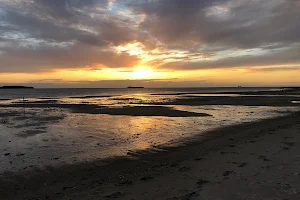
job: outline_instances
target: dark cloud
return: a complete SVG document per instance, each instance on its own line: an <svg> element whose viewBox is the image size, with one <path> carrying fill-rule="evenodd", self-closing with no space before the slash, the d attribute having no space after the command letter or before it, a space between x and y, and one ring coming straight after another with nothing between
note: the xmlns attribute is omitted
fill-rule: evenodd
<svg viewBox="0 0 300 200"><path fill-rule="evenodd" d="M206 81L207 80L189 81L179 81L171 79L159 79L155 80L149 79L151 80L112 80L90 81L77 81L71 82L58 80L58 81L54 80L54 81L43 80L27 83L21 83L18 85L30 85L36 87L54 88L58 87L59 88L63 87L68 88L125 88L131 85L138 85L143 86L147 88L153 88L178 87L179 84L181 88L182 87L196 87L194 86L200 87L200 86L204 87L209 85L213 85L214 84Z"/></svg>
<svg viewBox="0 0 300 200"><path fill-rule="evenodd" d="M169 69L186 69L223 68L274 65L287 65L300 63L299 57L300 31L300 0L274 0L270 1L260 0L114 0L25 0L21 1L13 0L3 0L0 7L0 72L19 72L49 70L56 68L74 68L98 65L109 67L132 67L140 61L138 56L131 56L125 53L119 54L113 52L112 47L132 42L141 42L150 56L163 55L147 63ZM175 51L180 52L184 55L180 58L169 53ZM254 49L259 49L262 53L257 55ZM161 52L150 52L154 49L161 49ZM226 51L234 52L227 55Z"/></svg>
<svg viewBox="0 0 300 200"><path fill-rule="evenodd" d="M300 43L300 0L280 0L268 1L258 0L254 1L242 0L238 0L224 1L220 0L200 1L193 0L183 1L162 0L160 1L144 1L141 3L131 2L130 5L135 12L146 14L146 19L141 23L140 28L148 31L166 45L170 49L207 53L211 54L213 58L208 61L191 60L191 57L175 62L167 62L159 67L166 68L186 70L209 68L220 68L243 67L266 65L291 64L300 63L299 55L300 48L292 46ZM257 49L266 50L262 55L253 55L250 53L246 56L237 56L228 55L226 58L214 59L213 55L220 54L225 50L236 51L236 55L245 50Z"/></svg>
<svg viewBox="0 0 300 200"><path fill-rule="evenodd" d="M180 42L181 45L188 44L190 40L190 42L194 42L191 37L194 31L200 31L195 29L199 24L200 21L203 16L203 10L209 6L213 5L222 0L201 0L203 1L195 0L188 0L184 1L180 0L172 0L150 1L140 1L136 0L128 4L134 11L138 13L145 14L147 18L140 24L141 28L145 29L160 40L169 45L173 44L176 42ZM200 41L195 41L198 43Z"/></svg>
<svg viewBox="0 0 300 200"><path fill-rule="evenodd" d="M59 68L75 68L96 65L115 68L120 67L131 67L137 64L139 60L136 56L131 56L125 53L118 54L108 49L113 45L118 45L129 42L134 41L137 33L130 27L124 25L117 18L107 17L106 11L109 1L107 0L89 0L85 1L73 0L37 0L35 1L25 1L15 4L8 4L1 8L3 14L0 17L4 23L0 27L0 42L3 42L2 47L0 43L0 71L5 72L28 72L48 70ZM96 14L101 16L94 18L89 14Z"/></svg>
<svg viewBox="0 0 300 200"><path fill-rule="evenodd" d="M285 66L281 67L272 67L256 68L251 68L251 71L256 72L264 72L269 73L267 72L282 71L300 71L300 66Z"/></svg>
<svg viewBox="0 0 300 200"><path fill-rule="evenodd" d="M25 48L21 49L7 49L5 53L0 54L1 66L1 72L25 72L48 71L57 68L83 68L83 67L95 69L99 69L102 67L116 68L123 67L131 67L135 65L139 62L139 58L135 56L130 56L129 54L125 53L118 54L114 52L110 51L98 50L98 47L93 47L81 45L79 46L75 45L70 48L55 48L57 47L38 49L29 49Z"/></svg>
<svg viewBox="0 0 300 200"><path fill-rule="evenodd" d="M95 1L75 1L76 0L70 1L64 0L60 1L52 0L48 1L44 0L31 3L25 7L25 11L9 7L5 9L3 19L7 25L15 27L19 31L19 35L26 35L26 37L30 37L47 41L49 40L59 42L74 41L79 41L85 43L103 46L109 43L114 44L118 44L128 42L134 40L134 33L132 29L124 26L115 19L100 17L94 20L89 14L90 10L86 8L88 4L92 4L92 2L96 5ZM100 10L97 14L102 15L100 14L106 15L106 12ZM4 30L8 26L1 28L3 36L5 34ZM104 1L101 1L100 8L104 2ZM106 7L107 1L105 1L104 8ZM88 10L78 10L85 8ZM9 35L9 30L5 33Z"/></svg>
<svg viewBox="0 0 300 200"><path fill-rule="evenodd" d="M269 52L265 54L259 55L250 55L252 54L247 55L231 57L227 57L215 60L201 61L192 62L188 61L171 62L163 64L159 67L164 68L182 70L189 70L206 69L229 68L248 67L248 68L260 66L266 66L283 65L287 64L291 65L299 63L300 65L300 58L299 54L300 50L300 46L296 46L296 47L286 50L275 51Z"/></svg>
<svg viewBox="0 0 300 200"><path fill-rule="evenodd" d="M300 42L299 33L300 35L300 25L299 21L300 17L300 6L299 0L280 0L268 1L258 0L254 1L242 0L233 0L229 1L221 0L189 0L185 1L177 0L162 0L158 1L142 1L144 3L136 3L141 1L134 1L129 4L135 12L146 14L146 19L141 23L140 27L148 31L170 48L174 48L188 50L192 48L198 48L204 50L208 45L210 49L212 46L230 48L244 49L262 47L272 44L280 44L288 45Z"/></svg>

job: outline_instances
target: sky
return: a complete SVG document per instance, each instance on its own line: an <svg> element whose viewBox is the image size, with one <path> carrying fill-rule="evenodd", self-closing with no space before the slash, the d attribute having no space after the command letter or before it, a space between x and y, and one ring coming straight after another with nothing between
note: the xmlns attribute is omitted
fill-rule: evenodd
<svg viewBox="0 0 300 200"><path fill-rule="evenodd" d="M240 86L300 86L300 0L0 0L0 85L14 85L19 84L32 85L38 87L126 87L130 85L135 85L151 87L179 87Z"/></svg>

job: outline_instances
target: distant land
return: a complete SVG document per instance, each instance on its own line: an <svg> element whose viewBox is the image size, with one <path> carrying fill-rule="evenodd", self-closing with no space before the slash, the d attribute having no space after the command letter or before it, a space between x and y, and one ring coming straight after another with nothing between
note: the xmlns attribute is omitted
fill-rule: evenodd
<svg viewBox="0 0 300 200"><path fill-rule="evenodd" d="M34 87L22 86L2 86L4 87L0 87L0 89L34 89Z"/></svg>
<svg viewBox="0 0 300 200"><path fill-rule="evenodd" d="M126 88L143 88L145 87L137 86L130 86L128 87Z"/></svg>

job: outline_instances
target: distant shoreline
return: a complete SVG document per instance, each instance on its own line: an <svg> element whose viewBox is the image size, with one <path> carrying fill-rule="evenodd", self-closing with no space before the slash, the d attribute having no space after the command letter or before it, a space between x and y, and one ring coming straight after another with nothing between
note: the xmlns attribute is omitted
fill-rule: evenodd
<svg viewBox="0 0 300 200"><path fill-rule="evenodd" d="M2 86L4 87L0 87L0 89L34 89L34 87L24 86Z"/></svg>
<svg viewBox="0 0 300 200"><path fill-rule="evenodd" d="M130 86L126 88L131 89L141 89L145 87L140 86Z"/></svg>

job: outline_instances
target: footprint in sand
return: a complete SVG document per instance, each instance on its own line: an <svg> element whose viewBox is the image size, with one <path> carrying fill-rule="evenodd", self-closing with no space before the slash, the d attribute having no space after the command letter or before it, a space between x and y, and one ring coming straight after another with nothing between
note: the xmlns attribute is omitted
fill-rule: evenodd
<svg viewBox="0 0 300 200"><path fill-rule="evenodd" d="M184 195L180 197L173 197L166 200L188 200L193 199L198 196L198 193L196 192L191 192L189 193Z"/></svg>
<svg viewBox="0 0 300 200"><path fill-rule="evenodd" d="M173 164L171 164L170 167L173 167L171 168L176 167L179 165L175 163Z"/></svg>
<svg viewBox="0 0 300 200"><path fill-rule="evenodd" d="M233 171L225 171L224 173L223 171L223 176L228 176L234 174L236 173Z"/></svg>
<svg viewBox="0 0 300 200"><path fill-rule="evenodd" d="M245 167L249 164L247 163L242 163L237 167L241 168Z"/></svg>
<svg viewBox="0 0 300 200"><path fill-rule="evenodd" d="M291 148L287 147L280 147L284 150L289 150Z"/></svg>
<svg viewBox="0 0 300 200"><path fill-rule="evenodd" d="M281 142L284 144L291 147L294 146L295 143L293 142Z"/></svg>
<svg viewBox="0 0 300 200"><path fill-rule="evenodd" d="M220 152L220 154L238 154L235 152Z"/></svg>
<svg viewBox="0 0 300 200"><path fill-rule="evenodd" d="M270 169L272 167L268 165L260 167L263 169Z"/></svg>
<svg viewBox="0 0 300 200"><path fill-rule="evenodd" d="M155 178L151 176L148 176L140 178L141 181L146 181L154 179Z"/></svg>
<svg viewBox="0 0 300 200"><path fill-rule="evenodd" d="M202 179L198 179L197 184L200 188L201 187L206 184L210 183L210 181Z"/></svg>
<svg viewBox="0 0 300 200"><path fill-rule="evenodd" d="M272 161L270 160L265 156L262 155L257 158L264 161Z"/></svg>
<svg viewBox="0 0 300 200"><path fill-rule="evenodd" d="M179 168L178 171L181 172L189 171L191 168L189 167L184 166L184 167Z"/></svg>
<svg viewBox="0 0 300 200"><path fill-rule="evenodd" d="M105 196L105 198L116 198L114 199L119 198L124 196L124 194L120 192L117 192L113 193L109 195Z"/></svg>
<svg viewBox="0 0 300 200"><path fill-rule="evenodd" d="M129 180L122 180L124 181L120 181L119 184L120 185L125 185L123 186L128 185L132 185L133 182Z"/></svg>

